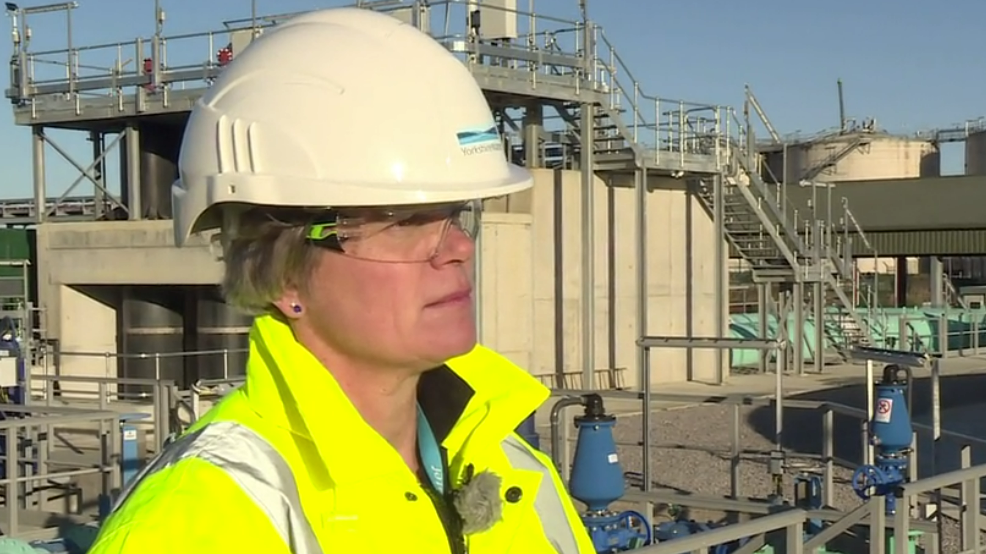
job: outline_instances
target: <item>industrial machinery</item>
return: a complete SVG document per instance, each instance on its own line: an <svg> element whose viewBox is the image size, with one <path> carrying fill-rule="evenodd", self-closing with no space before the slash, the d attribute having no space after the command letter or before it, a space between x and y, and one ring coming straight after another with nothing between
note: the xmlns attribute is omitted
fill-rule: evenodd
<svg viewBox="0 0 986 554"><path fill-rule="evenodd" d="M625 495L627 474L622 470L613 433L617 421L614 415L606 413L601 395L591 393L561 399L552 410L552 451L556 464L560 465L561 440L556 433L561 409L579 404L585 411L573 420L578 432L569 485L570 495L587 506L581 518L589 533L597 553L606 554L631 551L651 544L662 543L714 529L718 524L690 519L682 513L669 512L672 520L654 524L650 515L631 510L617 511L610 507ZM911 369L898 365L888 365L884 369L881 381L875 385L875 408L871 424L871 440L877 451L875 465L863 465L855 473L852 484L857 494L866 499L874 494L887 497L887 510L891 515L897 510L893 491L906 480L907 458L911 448L912 427L910 422L912 381ZM806 469L794 477L794 506L810 511L824 509L821 476ZM727 544L719 544L709 548L709 554L728 554L744 548L750 540L743 539ZM822 532L827 526L821 519L811 518L804 531L805 542ZM776 552L776 546L768 544L755 551L762 554ZM778 491L769 498L774 503L788 505ZM917 538L910 536L907 540L913 544Z"/></svg>
<svg viewBox="0 0 986 554"><path fill-rule="evenodd" d="M589 532L597 553L619 552L638 548L651 542L652 534L648 518L636 511L617 512L610 510L609 506L625 494L625 482L612 431L616 421L615 416L605 413L602 397L596 393L582 396L582 402L585 407L584 414L574 420L578 431L577 444L571 474L569 492L573 497L586 505L587 510L581 517Z"/></svg>
<svg viewBox="0 0 986 554"><path fill-rule="evenodd" d="M913 431L910 418L913 409L912 400L912 373L910 368L893 364L885 366L881 381L875 384L875 407L869 424L870 442L876 449L875 464L862 465L854 473L852 480L853 490L864 500L876 495L886 497L886 511L889 516L896 513L895 489L905 482L912 442Z"/></svg>
<svg viewBox="0 0 986 554"><path fill-rule="evenodd" d="M822 481L819 475L808 472L800 472L794 479L794 505L805 510L821 510L824 506L822 495ZM816 518L808 519L805 531L806 536L812 536L822 531L823 527L822 521Z"/></svg>
<svg viewBox="0 0 986 554"><path fill-rule="evenodd" d="M0 401L7 403L25 404L25 396L24 392L27 376L27 366L17 332L17 327L10 316L5 316L0 321Z"/></svg>
<svg viewBox="0 0 986 554"><path fill-rule="evenodd" d="M613 433L617 417L606 413L601 395L589 393L577 398L562 399L552 411L552 423L557 422L557 413L562 407L580 404L584 406L584 414L574 419L578 432L568 491L573 498L585 504L587 509L581 516L590 535L597 553L602 554L628 551L658 542L664 542L713 528L713 524L678 518L652 526L650 518L634 510L614 511L610 506L625 495L625 475L620 462ZM716 554L725 554L732 551L734 545L720 545L710 550Z"/></svg>

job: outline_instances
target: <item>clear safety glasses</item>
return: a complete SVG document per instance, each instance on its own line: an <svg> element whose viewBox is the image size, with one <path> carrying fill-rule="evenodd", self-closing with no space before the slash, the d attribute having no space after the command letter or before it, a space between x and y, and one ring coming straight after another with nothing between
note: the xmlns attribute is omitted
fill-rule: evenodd
<svg viewBox="0 0 986 554"><path fill-rule="evenodd" d="M398 263L428 262L438 255L451 232L462 232L470 238L476 238L480 224L481 203L476 201L411 207L347 208L333 210L330 217L310 223L306 229L306 237L312 244L334 250L356 258L374 261Z"/></svg>

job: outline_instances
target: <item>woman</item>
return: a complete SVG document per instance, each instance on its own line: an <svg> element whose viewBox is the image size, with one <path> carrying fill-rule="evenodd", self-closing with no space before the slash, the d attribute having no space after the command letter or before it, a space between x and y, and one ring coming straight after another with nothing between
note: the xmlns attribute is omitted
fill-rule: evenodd
<svg viewBox="0 0 986 554"><path fill-rule="evenodd" d="M389 16L363 10L331 9L300 16L269 31L235 59L192 111L182 146L179 179L173 189L176 242L183 246L191 235L218 229L225 266L224 289L228 302L255 314L246 382L164 450L124 492L90 553L290 553L353 552L586 554L595 551L550 461L519 438L514 429L548 397L548 391L518 367L475 342L472 272L480 200L528 189L532 178L522 169L507 163L485 98L467 69L431 38Z"/></svg>

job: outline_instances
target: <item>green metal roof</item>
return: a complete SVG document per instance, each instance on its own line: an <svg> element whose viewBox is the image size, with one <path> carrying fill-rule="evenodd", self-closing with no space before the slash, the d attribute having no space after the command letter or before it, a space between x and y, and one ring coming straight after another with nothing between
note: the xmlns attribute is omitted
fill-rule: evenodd
<svg viewBox="0 0 986 554"><path fill-rule="evenodd" d="M952 229L933 231L891 231L867 233L867 238L880 256L919 256L932 254L946 256L986 255L986 229L975 229L965 230Z"/></svg>
<svg viewBox="0 0 986 554"><path fill-rule="evenodd" d="M848 203L849 209L865 232L869 233L881 231L913 231L955 229L986 229L986 176L946 176L948 177L839 182L832 188L831 201L833 214L841 213L843 197ZM798 209L806 209L812 195L812 187L788 186L786 191L789 201ZM818 188L816 193L820 207L827 201L826 189ZM986 243L982 250L986 254Z"/></svg>
<svg viewBox="0 0 986 554"><path fill-rule="evenodd" d="M948 176L944 177L841 182L831 188L831 198L825 188L816 188L814 194L820 209L830 202L834 219L840 217L844 198L856 220L879 255L884 256L962 255L986 255L986 176ZM788 201L796 209L806 211L814 193L811 187L789 186L786 191Z"/></svg>

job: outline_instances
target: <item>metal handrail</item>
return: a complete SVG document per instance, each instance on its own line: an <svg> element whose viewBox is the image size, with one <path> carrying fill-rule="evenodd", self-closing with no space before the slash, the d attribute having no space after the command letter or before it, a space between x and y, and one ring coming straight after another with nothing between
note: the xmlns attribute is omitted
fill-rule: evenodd
<svg viewBox="0 0 986 554"><path fill-rule="evenodd" d="M805 510L798 508L786 508L776 513L756 518L748 521L715 528L692 535L680 537L654 545L633 550L633 552L643 554L685 554L691 552L703 552L710 547L749 538L756 539L769 533L783 529L786 533L786 554L801 554L803 550L803 526L809 516Z"/></svg>
<svg viewBox="0 0 986 554"><path fill-rule="evenodd" d="M18 485L96 474L104 475L102 482L102 494L109 495L114 487L119 486L120 472L119 466L110 462L117 451L117 441L111 437L107 444L101 445L102 453L101 460L93 467L89 464L79 464L73 469L49 471L47 462L38 464L45 469L38 473L23 476L19 475L22 460L19 460L20 448L14 447L7 448L5 454L5 475L0 476L0 494L8 508L5 519L4 535L17 536L22 529L19 520L20 512L18 502L14 501L21 489ZM22 429L31 429L37 427L47 430L54 426L71 425L76 426L87 423L98 423L102 434L120 423L121 414L107 410L65 409L49 415L46 407L30 407L4 406L4 410L19 411L30 414L32 410L39 414L23 418L11 418L0 422L0 436L3 436L7 445L16 445Z"/></svg>

